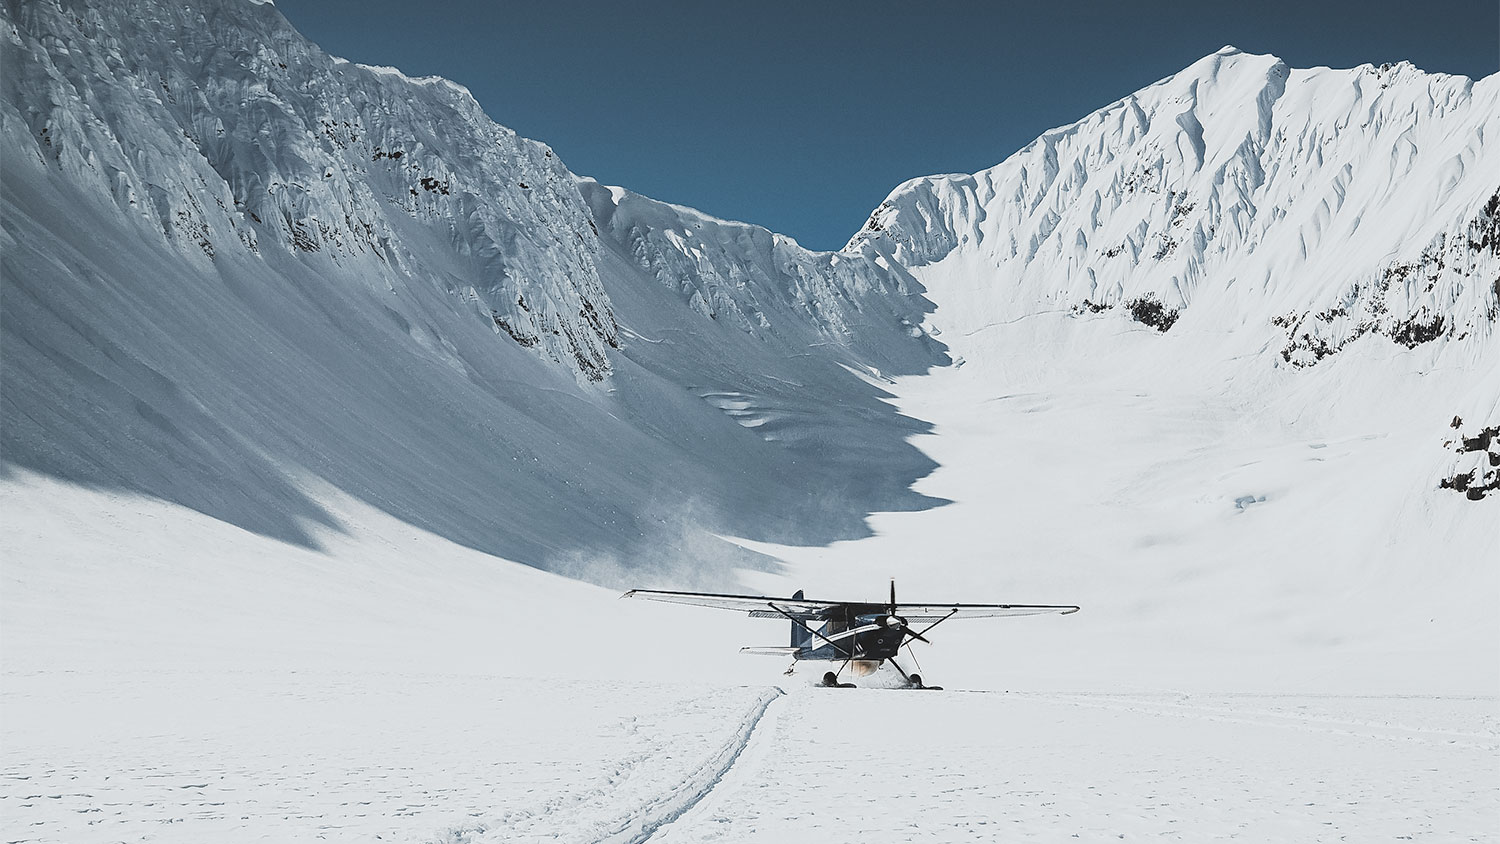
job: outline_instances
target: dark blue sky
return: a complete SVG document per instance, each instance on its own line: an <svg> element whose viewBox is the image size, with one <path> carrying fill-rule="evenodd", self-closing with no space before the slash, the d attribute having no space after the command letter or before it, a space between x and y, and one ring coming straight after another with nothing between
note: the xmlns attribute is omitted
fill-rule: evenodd
<svg viewBox="0 0 1500 844"><path fill-rule="evenodd" d="M359 62L396 66L412 75L440 74L466 85L494 120L551 145L575 172L724 217L750 221L793 236L809 248L839 248L895 184L931 173L970 172L994 165L1048 128L1071 122L1230 43L1250 52L1275 53L1296 67L1410 60L1422 69L1481 77L1496 71L1500 56L1500 6L1493 0L1241 2L942 2L938 0L630 2L467 0L422 3L411 0L276 0L283 14L327 51Z"/></svg>

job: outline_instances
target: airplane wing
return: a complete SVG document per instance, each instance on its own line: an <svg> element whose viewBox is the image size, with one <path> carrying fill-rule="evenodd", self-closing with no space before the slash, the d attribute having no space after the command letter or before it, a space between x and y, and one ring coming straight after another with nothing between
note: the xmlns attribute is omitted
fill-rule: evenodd
<svg viewBox="0 0 1500 844"><path fill-rule="evenodd" d="M1080 610L1078 606L1064 605L961 604L918 604L898 603L896 613L909 621L935 621L949 617L960 618L974 618L1020 616L1057 613L1066 615Z"/></svg>
<svg viewBox="0 0 1500 844"><path fill-rule="evenodd" d="M815 618L832 609L843 606L841 602L816 601L765 596L750 596L709 593L677 592L637 589L626 592L622 597L652 600L748 612L755 617L781 618L781 614L772 609L773 605L788 614L799 617Z"/></svg>
<svg viewBox="0 0 1500 844"><path fill-rule="evenodd" d="M848 602L823 601L765 596L751 596L710 593L678 592L637 589L625 593L622 597L652 600L747 612L751 617L782 618L784 613L801 618L822 618L832 611L849 606ZM949 617L968 618L1019 616L1055 613L1067 614L1079 611L1078 605L952 604L929 604L897 603L897 614L911 621L935 621Z"/></svg>

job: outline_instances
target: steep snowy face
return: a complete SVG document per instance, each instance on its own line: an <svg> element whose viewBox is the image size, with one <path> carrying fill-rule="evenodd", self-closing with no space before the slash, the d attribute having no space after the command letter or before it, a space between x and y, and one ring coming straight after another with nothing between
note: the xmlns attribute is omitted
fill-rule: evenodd
<svg viewBox="0 0 1500 844"><path fill-rule="evenodd" d="M926 336L920 326L932 304L920 296L926 290L899 264L880 251L884 244L860 243L838 253L807 251L790 238L750 224L721 220L691 209L660 202L622 189L580 178L579 187L602 234L643 271L680 296L690 310L703 318L722 322L765 342L814 343L857 350L857 360L904 373L942 358L942 347ZM891 342L892 331L920 342Z"/></svg>
<svg viewBox="0 0 1500 844"><path fill-rule="evenodd" d="M899 335L921 320L908 275L869 254L810 253L782 236L630 195L625 213L595 187L586 205L572 176L550 149L492 122L463 87L439 78L411 79L392 69L362 66L328 56L296 33L272 5L229 0L176 4L150 0L92 4L52 1L7 10L3 128L10 149L35 157L111 202L150 237L170 244L199 265L228 249L319 254L390 286L433 277L497 332L598 382L611 372L608 350L619 346L616 321L596 268L599 230L592 213L663 283L681 288L694 311L755 333L771 329L771 311L847 339L853 323L885 321Z"/></svg>
<svg viewBox="0 0 1500 844"><path fill-rule="evenodd" d="M1273 56L1249 55L1227 48L1074 124L1049 132L996 167L976 174L922 178L900 185L877 210L849 247L883 244L910 267L950 260L965 262L972 291L990 319L1064 308L1083 314L1121 306L1139 321L1167 331L1178 319L1206 328L1275 324L1279 363L1308 367L1368 333L1411 347L1438 340L1471 343L1490 337L1500 316L1500 148L1484 141L1500 131L1500 76L1479 81L1423 72L1406 63L1346 70L1293 70Z"/></svg>
<svg viewBox="0 0 1500 844"><path fill-rule="evenodd" d="M464 88L439 78L412 80L393 70L361 66L330 57L296 33L273 6L232 0L183 4L144 0L92 4L49 1L6 8L2 127L10 155L31 155L110 201L147 237L165 241L202 266L226 250L320 253L387 286L430 276L433 263L450 270L443 282L477 319L597 381L611 370L606 350L617 343L614 321L591 257L597 245L570 174L548 148L491 122Z"/></svg>
<svg viewBox="0 0 1500 844"><path fill-rule="evenodd" d="M441 537L499 556L599 580L677 567L675 581L723 586L732 569L766 563L718 536L820 543L866 535L868 513L937 504L909 487L935 465L906 440L927 427L896 412L877 378L923 372L948 358L917 326L932 307L913 278L873 246L855 253L811 253L771 233L579 181L548 148L493 123L460 85L334 59L298 35L272 5L236 0L41 0L0 5L0 139L7 153L0 188L0 359L4 359L2 466L174 502L261 534L313 546L318 528L343 528L321 502L345 493Z"/></svg>

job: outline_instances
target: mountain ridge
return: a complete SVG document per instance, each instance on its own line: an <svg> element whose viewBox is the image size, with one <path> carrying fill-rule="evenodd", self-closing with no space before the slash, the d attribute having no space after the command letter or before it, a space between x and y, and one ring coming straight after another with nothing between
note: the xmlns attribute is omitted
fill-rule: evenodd
<svg viewBox="0 0 1500 844"><path fill-rule="evenodd" d="M657 210L631 228L646 251L632 257L600 233L575 179L549 148L493 123L462 87L337 61L300 36L272 6L220 0L182 4L137 0L104 6L52 1L5 6L0 130L9 151L3 188L6 390L2 448L7 466L172 500L267 535L307 544L330 516L304 488L325 482L470 548L582 576L619 577L618 560L709 579L770 563L716 538L720 533L819 542L864 535L869 511L934 505L908 486L933 466L905 438L923 427L887 405L867 366L895 376L945 362L941 344L912 329L931 306L902 269L847 257L850 272L807 278L819 259L767 232L717 242L707 263L685 253L657 228L683 229L680 213ZM693 295L726 309L755 307L754 333L692 306ZM640 262L677 262L688 289L665 285ZM826 404L791 395L789 384L807 384ZM822 447L836 430L849 450Z"/></svg>
<svg viewBox="0 0 1500 844"><path fill-rule="evenodd" d="M1500 287L1494 232L1500 181L1464 175L1500 172L1500 157L1483 137L1500 131L1500 74L1481 79L1421 72L1407 62L1340 70L1290 68L1278 58L1225 47L1179 72L1040 137L1004 161L978 173L917 178L896 187L849 244L886 243L897 260L918 268L967 251L999 280L986 300L1000 314L1063 306L1087 314L1121 307L1160 325L1197 308L1222 324L1237 321L1258 290L1264 321L1284 329L1281 363L1307 367L1369 333L1411 346L1437 340L1484 340L1494 333ZM1365 210L1383 213L1380 226L1367 225ZM1202 307L1214 299L1235 299L1234 306Z"/></svg>

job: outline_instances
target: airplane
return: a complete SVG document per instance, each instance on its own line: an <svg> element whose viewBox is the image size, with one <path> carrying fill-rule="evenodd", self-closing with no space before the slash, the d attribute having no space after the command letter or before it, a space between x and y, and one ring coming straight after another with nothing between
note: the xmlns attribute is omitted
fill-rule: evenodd
<svg viewBox="0 0 1500 844"><path fill-rule="evenodd" d="M839 680L840 673L852 664L856 676L868 676L888 661L905 680L907 688L940 689L924 685L920 674L906 672L894 659L904 645L909 650L912 639L930 644L925 634L952 617L971 618L1075 613L1080 607L1060 605L897 603L895 580L891 581L889 603L809 600L800 589L789 598L633 589L621 597L694 605L747 612L751 618L785 618L791 622L791 641L788 647L745 647L741 653L790 656L794 663L785 673L791 674L800 660L842 661L841 667L824 675L821 685L842 688L854 687ZM914 631L909 625L916 622L931 622Z"/></svg>

